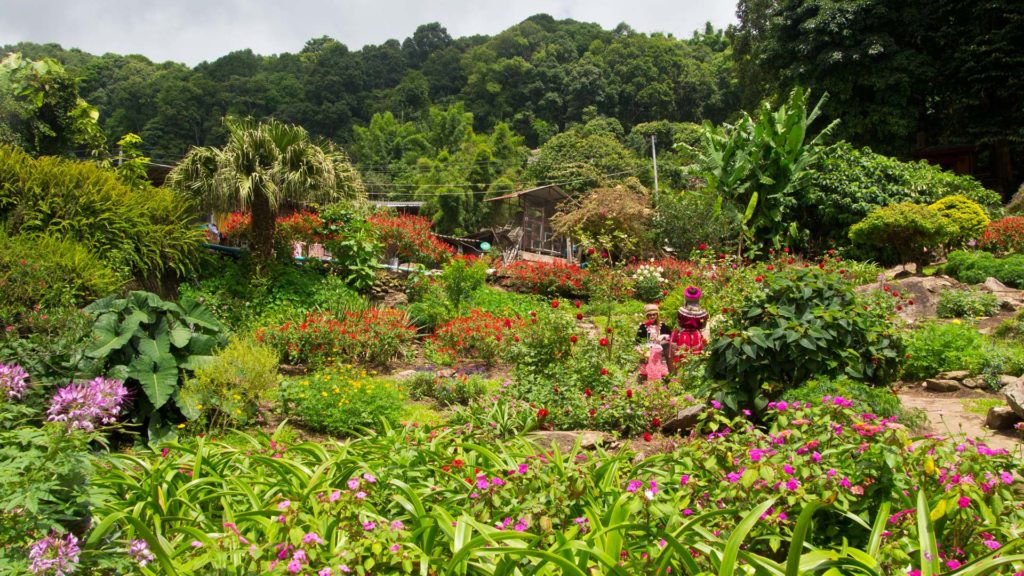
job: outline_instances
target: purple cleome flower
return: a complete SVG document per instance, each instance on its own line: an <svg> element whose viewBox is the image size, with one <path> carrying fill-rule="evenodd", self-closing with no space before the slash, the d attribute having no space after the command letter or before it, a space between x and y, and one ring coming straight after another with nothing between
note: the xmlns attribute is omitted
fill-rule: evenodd
<svg viewBox="0 0 1024 576"><path fill-rule="evenodd" d="M6 395L9 399L16 400L20 400L24 394L28 387L28 381L29 375L19 364L11 364L11 365L0 363L0 396Z"/></svg>
<svg viewBox="0 0 1024 576"><path fill-rule="evenodd" d="M72 533L61 537L51 534L32 545L29 554L30 563L29 570L33 575L58 576L65 576L73 573L78 562L80 551L77 538Z"/></svg>
<svg viewBox="0 0 1024 576"><path fill-rule="evenodd" d="M69 430L78 429L92 432L97 426L112 424L116 421L128 392L123 383L119 380L98 377L87 383L70 385L59 389L53 398L48 414L48 420L52 422L65 422Z"/></svg>

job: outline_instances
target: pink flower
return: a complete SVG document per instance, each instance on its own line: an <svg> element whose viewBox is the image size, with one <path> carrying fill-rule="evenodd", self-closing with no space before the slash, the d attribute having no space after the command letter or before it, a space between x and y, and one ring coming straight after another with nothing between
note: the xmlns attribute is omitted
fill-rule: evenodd
<svg viewBox="0 0 1024 576"><path fill-rule="evenodd" d="M518 467L518 473L522 475L527 473L529 469L528 465L525 463L521 463Z"/></svg>
<svg viewBox="0 0 1024 576"><path fill-rule="evenodd" d="M369 483L376 483L377 481L376 477L369 473L364 473L362 477L365 480Z"/></svg>
<svg viewBox="0 0 1024 576"><path fill-rule="evenodd" d="M376 523L371 521L368 521L363 523L363 527L365 531L373 531L376 527Z"/></svg>
<svg viewBox="0 0 1024 576"><path fill-rule="evenodd" d="M687 474L683 474L681 477L680 482L680 486L684 486L689 482L690 478L691 477Z"/></svg>
<svg viewBox="0 0 1024 576"><path fill-rule="evenodd" d="M821 461L822 457L820 453L816 451L812 453L812 460L817 463Z"/></svg>
<svg viewBox="0 0 1024 576"><path fill-rule="evenodd" d="M643 482L636 480L630 480L627 487L627 492L631 493L635 493L637 490L643 486Z"/></svg>
<svg viewBox="0 0 1024 576"><path fill-rule="evenodd" d="M390 523L391 530L395 531L404 530L405 528L404 523L400 520L395 520Z"/></svg>
<svg viewBox="0 0 1024 576"><path fill-rule="evenodd" d="M360 500L366 499L367 495L364 491L360 491L354 494L354 497Z"/></svg>
<svg viewBox="0 0 1024 576"><path fill-rule="evenodd" d="M788 490L793 491L797 490L800 486L800 482L795 478L791 478L786 481L785 485Z"/></svg>
<svg viewBox="0 0 1024 576"><path fill-rule="evenodd" d="M793 475L795 472L794 468L789 464L787 462L783 467L784 472L789 475Z"/></svg>
<svg viewBox="0 0 1024 576"><path fill-rule="evenodd" d="M360 484L360 480L357 478L352 478L347 481L347 485L350 490L355 490L359 488Z"/></svg>
<svg viewBox="0 0 1024 576"><path fill-rule="evenodd" d="M993 539L989 539L984 541L984 545L989 548L993 550L999 549L1002 546L999 542Z"/></svg>
<svg viewBox="0 0 1024 576"><path fill-rule="evenodd" d="M317 572L317 576L332 576L332 570L330 567L326 567Z"/></svg>
<svg viewBox="0 0 1024 576"><path fill-rule="evenodd" d="M291 503L290 500L285 500L281 501L277 506L278 510L285 510L290 507Z"/></svg>
<svg viewBox="0 0 1024 576"><path fill-rule="evenodd" d="M340 491L333 491L329 497L329 501L333 503L340 499L341 493Z"/></svg>
<svg viewBox="0 0 1024 576"><path fill-rule="evenodd" d="M314 532L307 533L302 539L303 544L323 544L324 542L320 536Z"/></svg>
<svg viewBox="0 0 1024 576"><path fill-rule="evenodd" d="M400 545L398 543L394 543L389 549L392 553L398 553L400 549Z"/></svg>
<svg viewBox="0 0 1024 576"><path fill-rule="evenodd" d="M294 574L299 573L302 569L302 563L296 559L292 559L289 563L287 567L288 572Z"/></svg>
<svg viewBox="0 0 1024 576"><path fill-rule="evenodd" d="M1014 484L1014 478L1012 473L1007 471L1002 471L1000 474L1000 478L1004 484L1009 485Z"/></svg>
<svg viewBox="0 0 1024 576"><path fill-rule="evenodd" d="M963 496L958 499L958 505L961 509L970 507L971 503L971 499L965 496Z"/></svg>

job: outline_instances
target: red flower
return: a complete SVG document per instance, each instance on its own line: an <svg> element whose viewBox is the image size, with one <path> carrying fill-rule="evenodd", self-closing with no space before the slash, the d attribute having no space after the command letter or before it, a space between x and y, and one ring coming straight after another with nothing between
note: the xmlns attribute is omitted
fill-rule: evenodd
<svg viewBox="0 0 1024 576"><path fill-rule="evenodd" d="M592 255L595 253L595 249L592 247L591 247L587 249L587 253L588 255Z"/></svg>
<svg viewBox="0 0 1024 576"><path fill-rule="evenodd" d="M840 269L839 272L841 275L845 275L846 273L846 269Z"/></svg>
<svg viewBox="0 0 1024 576"><path fill-rule="evenodd" d="M551 301L551 307L554 308L558 308L559 304L559 302L558 300L555 300Z"/></svg>
<svg viewBox="0 0 1024 576"><path fill-rule="evenodd" d="M596 411L595 409L591 409L590 411L589 409L589 415L590 417L594 417L596 413Z"/></svg>
<svg viewBox="0 0 1024 576"><path fill-rule="evenodd" d="M703 251L707 249L707 244L705 243L701 243L699 246L699 250Z"/></svg>
<svg viewBox="0 0 1024 576"><path fill-rule="evenodd" d="M632 398L633 396L633 392L631 388L630 388L626 390L626 397L628 398Z"/></svg>
<svg viewBox="0 0 1024 576"><path fill-rule="evenodd" d="M583 318L583 314L581 313L577 313L576 315L576 319L578 320L582 320Z"/></svg>
<svg viewBox="0 0 1024 576"><path fill-rule="evenodd" d="M580 308L582 303L581 302L581 301L577 299L577 300L574 301L574 305L576 308Z"/></svg>
<svg viewBox="0 0 1024 576"><path fill-rule="evenodd" d="M453 459L451 466L456 469L461 469L464 465L464 464L463 460L459 459Z"/></svg>
<svg viewBox="0 0 1024 576"><path fill-rule="evenodd" d="M652 420L652 426L656 428L661 426L661 421L658 417L654 417Z"/></svg>
<svg viewBox="0 0 1024 576"><path fill-rule="evenodd" d="M574 344L577 343L578 339L576 335L572 335L571 337L570 335L570 342Z"/></svg>
<svg viewBox="0 0 1024 576"><path fill-rule="evenodd" d="M769 272L770 271L774 270L774 266L770 264L766 266L766 268Z"/></svg>
<svg viewBox="0 0 1024 576"><path fill-rule="evenodd" d="M611 327L607 327L606 329L606 333L611 334L613 331Z"/></svg>
<svg viewBox="0 0 1024 576"><path fill-rule="evenodd" d="M592 391L588 388L587 387L584 391L584 392L585 397L589 397L588 398L592 396Z"/></svg>
<svg viewBox="0 0 1024 576"><path fill-rule="evenodd" d="M787 247L785 247L784 249L783 247L783 252L784 252L788 254L790 251L791 250Z"/></svg>
<svg viewBox="0 0 1024 576"><path fill-rule="evenodd" d="M913 299L909 299L907 302L908 305L914 305L914 303Z"/></svg>
<svg viewBox="0 0 1024 576"><path fill-rule="evenodd" d="M600 370L600 374L603 376L608 374L609 372L607 368L603 367Z"/></svg>
<svg viewBox="0 0 1024 576"><path fill-rule="evenodd" d="M530 315L535 318L537 314L536 311L530 311Z"/></svg>
<svg viewBox="0 0 1024 576"><path fill-rule="evenodd" d="M538 410L537 415L538 420L542 420L548 416L549 412L546 408L542 408Z"/></svg>
<svg viewBox="0 0 1024 576"><path fill-rule="evenodd" d="M764 279L765 278L761 275L759 275L755 278L755 282L759 283L763 281Z"/></svg>
<svg viewBox="0 0 1024 576"><path fill-rule="evenodd" d="M608 346L609 342L607 338L601 338L599 341L600 346L602 346L603 347Z"/></svg>
<svg viewBox="0 0 1024 576"><path fill-rule="evenodd" d="M644 432L643 436L643 440L646 442L650 442L652 439L652 435L648 432Z"/></svg>

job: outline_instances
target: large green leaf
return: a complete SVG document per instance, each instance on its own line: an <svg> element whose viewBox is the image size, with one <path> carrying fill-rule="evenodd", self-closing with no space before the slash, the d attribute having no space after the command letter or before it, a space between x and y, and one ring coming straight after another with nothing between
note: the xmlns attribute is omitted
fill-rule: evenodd
<svg viewBox="0 0 1024 576"><path fill-rule="evenodd" d="M172 318L168 320L169 328L168 336L171 344L177 348L183 348L187 346L192 336L192 330L185 324L175 319Z"/></svg>
<svg viewBox="0 0 1024 576"><path fill-rule="evenodd" d="M128 343L134 335L140 321L140 317L133 315L123 322L119 321L118 314L114 312L109 312L101 315L94 324L92 331L93 341L91 345L86 351L86 356L92 358L101 358L109 355L112 351L120 349Z"/></svg>
<svg viewBox="0 0 1024 576"><path fill-rule="evenodd" d="M166 337L161 339L143 338L138 341L138 350L141 355L145 356L154 362L158 362L161 357L170 353L169 343Z"/></svg>
<svg viewBox="0 0 1024 576"><path fill-rule="evenodd" d="M178 384L178 369L175 357L169 354L163 354L155 361L144 355L136 357L129 366L128 376L138 381L155 409L161 408L170 398L177 388Z"/></svg>
<svg viewBox="0 0 1024 576"><path fill-rule="evenodd" d="M183 320L190 325L197 325L212 330L219 331L223 331L225 327L213 314L206 306L190 298L183 297L180 302L180 307L184 315Z"/></svg>

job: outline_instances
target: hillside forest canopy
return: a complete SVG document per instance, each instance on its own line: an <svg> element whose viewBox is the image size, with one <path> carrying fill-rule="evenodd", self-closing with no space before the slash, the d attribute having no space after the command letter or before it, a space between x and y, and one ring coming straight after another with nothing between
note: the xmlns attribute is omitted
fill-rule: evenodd
<svg viewBox="0 0 1024 576"><path fill-rule="evenodd" d="M221 146L228 137L224 116L271 118L303 126L313 138L326 138L348 150L372 193L402 199L428 191L451 192L446 185L503 190L540 181L579 180L582 174L523 172L527 151L599 118L611 137L585 143L564 135L583 160L614 154L627 160L597 169L604 174L627 172L650 187L654 177L648 165L629 162L649 155L651 135L656 135L659 152L672 153L672 145L695 138L691 124L732 122L766 98L778 102L796 85L829 97L818 129L839 118L834 137L904 159L926 157L952 167L950 155L960 154L960 171L969 171L1009 199L1021 181L1024 134L1024 24L1024 7L1010 0L979 3L962 0L893 3L887 0L825 1L740 0L737 7L738 24L723 30L708 25L687 38L637 32L624 23L608 31L599 25L537 14L497 34L453 38L440 22L420 25L410 37L355 49L330 36L311 39L297 52L263 56L244 49L192 67L171 62L155 63L140 55L92 54L54 44L19 43L1 48L33 60L51 58L61 63L83 100L99 111L99 125L109 144L128 132L141 135L144 152L156 163L173 165L193 146ZM64 147L79 153L86 145ZM558 158L563 165L581 158Z"/></svg>

